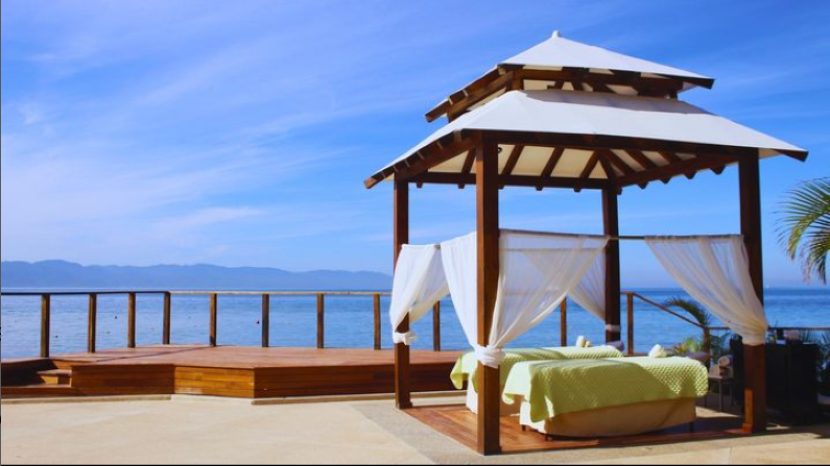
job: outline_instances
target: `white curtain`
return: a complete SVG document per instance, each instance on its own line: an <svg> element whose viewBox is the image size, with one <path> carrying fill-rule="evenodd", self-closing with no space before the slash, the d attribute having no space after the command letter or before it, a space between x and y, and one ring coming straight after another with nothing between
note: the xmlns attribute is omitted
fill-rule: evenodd
<svg viewBox="0 0 830 466"><path fill-rule="evenodd" d="M409 345L416 339L416 333L410 329L407 333L396 332L398 326L408 314L411 325L418 320L439 300L447 295L449 291L445 277L438 245L403 245L398 257L394 273L392 293L389 313L393 334L393 342Z"/></svg>
<svg viewBox="0 0 830 466"><path fill-rule="evenodd" d="M590 268L579 283L573 290L570 295L573 300L590 313L604 322L605 320L605 254L598 254L595 259Z"/></svg>
<svg viewBox="0 0 830 466"><path fill-rule="evenodd" d="M768 326L763 307L755 291L749 272L749 266L746 249L741 235L728 236L670 237L647 237L646 242L663 266L688 294L705 306L727 326L742 337L745 344L752 345L764 344Z"/></svg>
<svg viewBox="0 0 830 466"><path fill-rule="evenodd" d="M499 276L496 300L488 344L483 347L477 344L477 270L476 237L474 233L441 243L441 253L446 276L454 306L465 334L479 361L490 367L498 367L504 355L502 350L508 343L537 325L556 308L559 304L579 283L607 242L607 237L568 235L501 230L499 240Z"/></svg>

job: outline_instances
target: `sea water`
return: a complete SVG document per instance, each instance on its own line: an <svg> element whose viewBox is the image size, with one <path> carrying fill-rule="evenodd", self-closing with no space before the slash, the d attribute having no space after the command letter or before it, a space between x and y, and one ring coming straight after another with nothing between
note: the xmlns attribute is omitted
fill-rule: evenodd
<svg viewBox="0 0 830 466"><path fill-rule="evenodd" d="M325 296L325 347L371 348L373 344L373 305L371 296ZM0 301L0 358L35 357L39 352L40 297L1 296ZM796 327L830 326L830 288L814 289L766 289L765 294L766 313L770 325ZM316 345L316 298L312 296L274 296L270 303L270 345L312 347ZM261 299L259 295L218 295L217 342L221 345L238 345L257 346L261 344ZM51 296L51 354L85 352L87 326L87 296ZM669 347L689 337L700 338L700 330L637 299L634 317L636 351L646 351L656 343ZM207 344L209 327L209 298L205 295L173 295L171 309L171 342ZM127 295L98 295L97 344L98 349L125 347L127 342ZM138 295L136 309L136 341L138 345L160 344L162 336L162 295ZM604 324L569 300L567 318L569 344L580 334L597 344L604 340ZM540 324L510 344L514 347L559 346L560 316L558 309ZM451 301L448 297L441 304L441 345L444 350L467 349L468 345L454 312ZM418 338L414 344L415 349L432 349L432 313L413 325ZM689 298L682 291L669 289L635 290L658 303L676 297ZM391 328L387 314L389 299L384 295L381 300L382 347L391 348ZM622 301L622 336L626 336L625 297Z"/></svg>

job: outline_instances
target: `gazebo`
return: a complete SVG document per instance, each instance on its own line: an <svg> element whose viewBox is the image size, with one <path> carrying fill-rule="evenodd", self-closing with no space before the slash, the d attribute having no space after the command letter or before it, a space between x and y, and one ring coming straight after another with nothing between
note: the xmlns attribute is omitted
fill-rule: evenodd
<svg viewBox="0 0 830 466"><path fill-rule="evenodd" d="M474 185L476 192L477 286L477 335L480 346L488 342L499 279L499 190L508 186L601 191L604 234L613 239L604 247L606 341L620 340L620 286L618 198L624 189L683 176L692 179L698 171L711 170L719 174L729 165L738 164L741 233L746 249L752 286L763 303L759 160L781 154L804 161L807 151L701 109L677 98L680 93L694 87L712 88L714 80L704 76L573 41L554 33L551 38L501 63L476 80L450 96L426 114L428 122L446 115L448 123L398 158L371 175L364 183L368 189L385 180L393 181L394 260L409 239L409 185L437 184ZM478 451L484 454L499 453L499 369L479 364L477 372L478 400ZM765 366L763 345L745 345L745 404L743 430L753 432L765 430ZM402 410L411 407L409 381L409 347L403 343L395 343L395 372L396 406ZM403 333L409 331L409 319L405 317L395 331Z"/></svg>

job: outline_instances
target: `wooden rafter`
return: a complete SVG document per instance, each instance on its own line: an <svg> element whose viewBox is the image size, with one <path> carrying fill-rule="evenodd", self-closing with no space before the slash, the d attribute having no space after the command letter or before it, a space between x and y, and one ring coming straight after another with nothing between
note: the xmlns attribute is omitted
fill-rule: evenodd
<svg viewBox="0 0 830 466"><path fill-rule="evenodd" d="M475 150L471 149L468 152L463 165L462 170L462 174L470 174L472 169L473 164L475 160ZM462 182L458 184L459 189L464 189L464 183Z"/></svg>
<svg viewBox="0 0 830 466"><path fill-rule="evenodd" d="M555 168L562 156L564 152L564 147L556 147L552 152L541 173L539 183L537 186L537 190L540 190L544 187L543 182L545 178L549 178L552 174Z"/></svg>
<svg viewBox="0 0 830 466"><path fill-rule="evenodd" d="M502 171L502 175L511 175L519 159L524 148L524 146L520 144L516 144L513 148L510 154Z"/></svg>
<svg viewBox="0 0 830 466"><path fill-rule="evenodd" d="M739 161L741 157L732 155L708 154L700 154L695 158L664 166L649 170L642 171L630 176L626 176L618 179L618 185L623 186L637 184L654 180L660 180L665 182L675 176L692 172L720 167Z"/></svg>
<svg viewBox="0 0 830 466"><path fill-rule="evenodd" d="M485 135L501 145L518 145L595 151L599 149L654 151L664 154L672 153L674 162L661 167L630 173L610 155L609 160L626 173L617 179L620 186L639 185L656 180L667 181L677 175L693 176L696 171L713 169L717 171L720 167L734 162L741 157L758 157L758 149L743 147L626 137L618 136L500 131L460 130L442 137L439 141L428 144L406 159L375 174L363 183L370 188L393 174L396 179L412 179L434 167L474 147L476 135ZM677 157L676 153L694 154L695 158L684 160ZM793 152L789 155L802 159L806 156L806 152Z"/></svg>
<svg viewBox="0 0 830 466"><path fill-rule="evenodd" d="M634 159L637 163L641 165L643 169L652 169L657 168L657 164L647 157L642 151L634 149L626 150L626 153Z"/></svg>
<svg viewBox="0 0 830 466"><path fill-rule="evenodd" d="M599 151L597 150L592 153L586 164L577 180L577 183L574 189L578 192L581 190L581 186L589 179L591 174L599 161Z"/></svg>
<svg viewBox="0 0 830 466"><path fill-rule="evenodd" d="M596 92L613 92L609 85L628 86L633 88L642 96L675 97L683 88L683 83L687 82L709 88L714 81L706 78L652 77L643 76L639 73L611 70L612 74L596 73L584 68L566 67L560 70L536 69L529 69L516 65L500 65L464 88L454 93L425 114L427 121L433 121L446 114L452 120L488 96L502 89L507 90L524 89L524 80L548 81L555 82L554 86L561 88L561 83L568 82L573 83L575 89L582 89L581 83L586 83Z"/></svg>

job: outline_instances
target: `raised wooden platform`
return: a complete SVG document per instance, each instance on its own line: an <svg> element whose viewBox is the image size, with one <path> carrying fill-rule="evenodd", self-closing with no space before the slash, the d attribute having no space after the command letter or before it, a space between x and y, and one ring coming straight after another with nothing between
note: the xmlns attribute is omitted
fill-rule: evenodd
<svg viewBox="0 0 830 466"><path fill-rule="evenodd" d="M690 432L687 424L656 432L628 436L587 438L574 438L547 436L531 430L523 431L516 416L505 416L500 418L500 432L502 453L512 453L597 447L617 447L650 444L705 440L746 435L740 432L741 418L729 415L717 415L698 418L694 424L694 431ZM426 406L407 409L407 413L436 430L473 450L476 450L477 432L477 417L463 405L440 405L438 406Z"/></svg>
<svg viewBox="0 0 830 466"><path fill-rule="evenodd" d="M272 348L221 346L215 347L199 346L164 345L126 349L104 350L94 353L59 355L49 359L2 361L2 397L40 396L155 394L193 394L249 398L390 393L394 391L393 376L393 354L391 350L352 349ZM460 352L412 351L412 383L414 391L440 391L453 389L448 375ZM42 384L38 378L54 376L56 369L70 370L69 384Z"/></svg>

